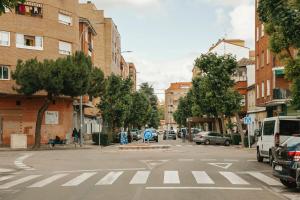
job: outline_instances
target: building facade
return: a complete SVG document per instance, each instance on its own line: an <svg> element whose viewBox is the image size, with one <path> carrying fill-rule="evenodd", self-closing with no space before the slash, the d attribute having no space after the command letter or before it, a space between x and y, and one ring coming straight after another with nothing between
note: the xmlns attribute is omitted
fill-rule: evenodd
<svg viewBox="0 0 300 200"><path fill-rule="evenodd" d="M266 35L264 25L259 19L258 14L256 11L255 20L255 38L256 66L255 64L256 72L256 105L259 107L266 107L267 117L270 117L282 115L293 115L298 113L290 104L291 99L290 82L285 79L284 67L279 61L277 57L270 51L269 46L269 37ZM258 5L258 1L256 1L256 8Z"/></svg>
<svg viewBox="0 0 300 200"><path fill-rule="evenodd" d="M53 0L48 1L42 0L36 0L33 2L28 2L18 5L15 10L6 13L0 16L0 67L3 74L0 79L0 112L1 124L0 131L1 141L5 144L10 144L10 135L16 133L26 134L28 139L28 144L34 144L35 123L38 109L42 105L44 98L42 92L31 97L26 97L18 94L12 87L16 85L10 76L15 69L18 59L25 60L36 58L40 61L46 59L56 59L63 56L70 55L80 49L79 36L78 2L69 0L65 1ZM71 133L73 125L72 117L73 113L73 102L71 98L57 98L51 104L45 114L42 126L42 142L47 143L48 139L57 136L64 138Z"/></svg>
<svg viewBox="0 0 300 200"><path fill-rule="evenodd" d="M132 91L136 91L137 87L137 73L136 68L134 63L127 63L127 64L129 68L129 76L131 79L133 83L132 89L134 90Z"/></svg>
<svg viewBox="0 0 300 200"><path fill-rule="evenodd" d="M165 120L165 125L168 129L173 128L173 129L177 129L178 125L176 123L174 119L173 114L177 109L179 103L179 99L182 97L186 96L188 92L191 88L192 87L192 83L190 82L179 82L177 83L171 83L170 87L166 90L165 91L165 106L164 110Z"/></svg>

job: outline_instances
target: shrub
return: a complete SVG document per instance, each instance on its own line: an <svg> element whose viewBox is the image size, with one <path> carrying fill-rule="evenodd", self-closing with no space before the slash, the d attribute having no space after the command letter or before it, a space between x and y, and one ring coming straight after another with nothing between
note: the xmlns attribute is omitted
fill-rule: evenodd
<svg viewBox="0 0 300 200"><path fill-rule="evenodd" d="M100 136L100 141L101 145L106 146L108 146L109 145L108 136L107 134L101 133ZM99 145L99 132L97 133L93 133L92 136L92 141L95 143L93 144Z"/></svg>

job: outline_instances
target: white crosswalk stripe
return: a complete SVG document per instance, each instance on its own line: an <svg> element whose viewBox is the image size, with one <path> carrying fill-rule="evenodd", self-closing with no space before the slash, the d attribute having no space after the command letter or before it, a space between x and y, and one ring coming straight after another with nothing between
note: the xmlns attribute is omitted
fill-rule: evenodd
<svg viewBox="0 0 300 200"><path fill-rule="evenodd" d="M232 172L218 172L222 175L231 183L235 185L249 185L249 183L243 179L239 177L239 176Z"/></svg>
<svg viewBox="0 0 300 200"><path fill-rule="evenodd" d="M10 175L6 176L0 177L0 181L4 181L14 177L13 175Z"/></svg>
<svg viewBox="0 0 300 200"><path fill-rule="evenodd" d="M97 181L96 185L112 185L123 173L123 171L119 172L111 172L109 173L98 182Z"/></svg>
<svg viewBox="0 0 300 200"><path fill-rule="evenodd" d="M53 174L43 179L37 181L30 184L26 183L28 182L41 176L42 175L30 175L17 179L18 175L10 175L0 176L0 181L5 182L0 185L0 189L9 189L16 186L21 185L21 184L28 188L40 188L45 187L53 183L57 181L71 175L71 173L60 173L58 174ZM218 173L222 176L224 180L228 181L231 185L250 185L246 178L251 179L250 175L259 182L263 182L265 184L269 186L283 186L280 182L275 179L271 178L260 172L252 171L254 172L248 172L237 174L233 172L223 171L218 172L212 172L212 174ZM190 172L194 178L194 184L203 184L212 185L219 183L210 176L211 174L205 171L191 171ZM127 184L134 185L146 185L152 172L151 170L143 171L138 171L131 177L127 180ZM67 186L72 187L82 184L95 175L99 172L86 172L84 173L75 175L75 177L71 178L65 183L60 186ZM114 185L124 172L125 171L111 171L104 175L95 185L103 186L108 185ZM160 172L163 173L163 184L181 184L181 178L185 178L185 176L180 178L180 171L166 171ZM255 184L255 182L251 182L251 184ZM5 183L6 179L9 181Z"/></svg>
<svg viewBox="0 0 300 200"><path fill-rule="evenodd" d="M192 173L195 179L198 184L215 184L213 180L209 177L207 173L203 171L192 171Z"/></svg>
<svg viewBox="0 0 300 200"><path fill-rule="evenodd" d="M58 174L54 175L48 178L33 184L34 185L28 186L31 188L40 188L45 186L55 181L68 175L69 174Z"/></svg>
<svg viewBox="0 0 300 200"><path fill-rule="evenodd" d="M164 184L180 184L180 180L179 178L178 171L165 171L164 174Z"/></svg>
<svg viewBox="0 0 300 200"><path fill-rule="evenodd" d="M267 176L260 172L248 172L248 174L265 183L268 185L273 186L282 186L282 184L278 181Z"/></svg>
<svg viewBox="0 0 300 200"><path fill-rule="evenodd" d="M98 173L95 172L92 172L88 173L84 173L80 175L66 183L61 186L76 186L80 185L80 184L88 179L94 175Z"/></svg>
<svg viewBox="0 0 300 200"><path fill-rule="evenodd" d="M17 185L27 182L36 178L40 177L42 175L30 175L25 177L24 177L20 179L6 183L7 184L0 185L0 189L8 189Z"/></svg>
<svg viewBox="0 0 300 200"><path fill-rule="evenodd" d="M150 171L138 171L134 176L130 182L130 184L146 184L147 181L150 174Z"/></svg>

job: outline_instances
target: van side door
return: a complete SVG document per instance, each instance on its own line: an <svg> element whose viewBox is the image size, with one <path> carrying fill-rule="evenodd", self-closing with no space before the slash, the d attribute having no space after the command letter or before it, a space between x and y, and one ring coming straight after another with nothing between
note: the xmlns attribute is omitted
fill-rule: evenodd
<svg viewBox="0 0 300 200"><path fill-rule="evenodd" d="M268 121L264 121L263 129L262 134L262 141L261 154L269 156L269 151L274 145L274 134L276 121L275 120L272 120Z"/></svg>

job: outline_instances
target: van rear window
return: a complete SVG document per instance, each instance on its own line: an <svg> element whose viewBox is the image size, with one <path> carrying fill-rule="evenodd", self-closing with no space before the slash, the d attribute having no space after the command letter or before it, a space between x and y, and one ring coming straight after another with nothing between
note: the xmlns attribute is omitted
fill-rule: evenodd
<svg viewBox="0 0 300 200"><path fill-rule="evenodd" d="M296 134L300 134L300 121L292 120L280 120L280 135L289 136Z"/></svg>

